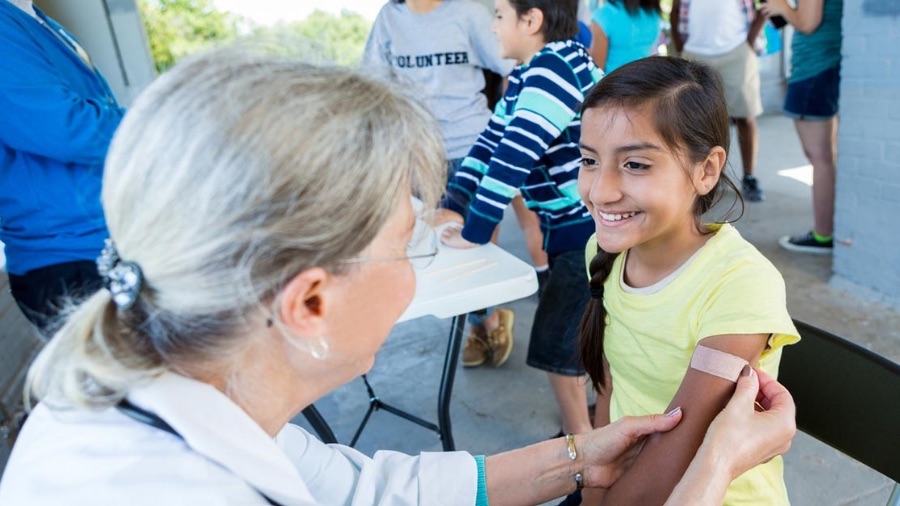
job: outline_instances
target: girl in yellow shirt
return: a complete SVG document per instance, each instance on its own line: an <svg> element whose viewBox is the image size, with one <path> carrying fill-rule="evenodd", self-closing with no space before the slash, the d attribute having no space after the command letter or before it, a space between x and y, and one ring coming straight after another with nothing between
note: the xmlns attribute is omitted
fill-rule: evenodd
<svg viewBox="0 0 900 506"><path fill-rule="evenodd" d="M720 80L712 68L677 58L651 57L627 64L606 76L591 90L583 105L579 191L596 224L596 234L587 247L592 299L582 320L581 355L598 395L595 424L600 427L620 418L682 407L683 421L674 431L649 438L632 467L603 497L603 505L661 505L683 475L701 442L707 427L734 391L734 382L688 367L697 344L737 356L776 376L782 347L800 339L786 310L784 282L776 269L729 224L705 225L701 219L730 189L740 195L723 171L730 143L729 120ZM724 504L788 505L780 457L734 478ZM584 504L596 504L600 499L598 491L584 494Z"/></svg>

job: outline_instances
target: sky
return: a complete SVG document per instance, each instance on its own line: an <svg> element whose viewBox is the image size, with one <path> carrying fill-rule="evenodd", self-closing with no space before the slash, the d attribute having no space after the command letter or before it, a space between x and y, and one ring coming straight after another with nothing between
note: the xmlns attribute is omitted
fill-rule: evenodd
<svg viewBox="0 0 900 506"><path fill-rule="evenodd" d="M213 4L219 9L225 11L230 11L253 20L262 25L271 25L281 21L290 22L304 19L312 12L317 9L336 14L340 13L342 9L354 11L373 21L385 0L213 0Z"/></svg>

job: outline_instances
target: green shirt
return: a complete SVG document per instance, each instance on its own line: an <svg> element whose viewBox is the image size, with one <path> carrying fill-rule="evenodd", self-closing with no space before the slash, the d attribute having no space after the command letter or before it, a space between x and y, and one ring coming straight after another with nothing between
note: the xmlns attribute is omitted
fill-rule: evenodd
<svg viewBox="0 0 900 506"><path fill-rule="evenodd" d="M840 65L841 57L841 24L843 0L824 0L823 7L823 16L820 24L814 32L807 35L796 31L793 36L792 47L792 72L788 80L790 82L795 82L810 78L820 73Z"/></svg>

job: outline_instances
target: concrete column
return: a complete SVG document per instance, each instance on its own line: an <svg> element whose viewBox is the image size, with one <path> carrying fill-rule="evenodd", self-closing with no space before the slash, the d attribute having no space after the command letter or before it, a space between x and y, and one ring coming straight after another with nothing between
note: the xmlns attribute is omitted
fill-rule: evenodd
<svg viewBox="0 0 900 506"><path fill-rule="evenodd" d="M843 17L842 72L836 196L834 274L831 283L846 289L865 293L900 307L900 178L900 49L900 3L895 0L845 0Z"/></svg>

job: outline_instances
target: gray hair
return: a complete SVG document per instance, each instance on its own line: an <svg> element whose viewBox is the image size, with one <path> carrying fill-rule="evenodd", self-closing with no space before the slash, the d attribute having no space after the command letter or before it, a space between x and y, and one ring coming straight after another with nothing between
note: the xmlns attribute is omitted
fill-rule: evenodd
<svg viewBox="0 0 900 506"><path fill-rule="evenodd" d="M340 261L356 256L370 244L409 187L429 207L436 205L447 175L440 130L425 106L388 85L341 68L316 66L239 49L218 50L180 63L152 84L127 113L114 138L106 161L102 198L109 229L122 258L139 264L146 280L132 310L118 310L107 290L101 290L73 311L29 371L29 390L37 399L61 399L65 404L98 409L115 404L134 386L166 370L178 370L181 365L216 363L243 349L246 328L267 318L281 287L295 274L315 265L339 274L346 268Z"/></svg>

